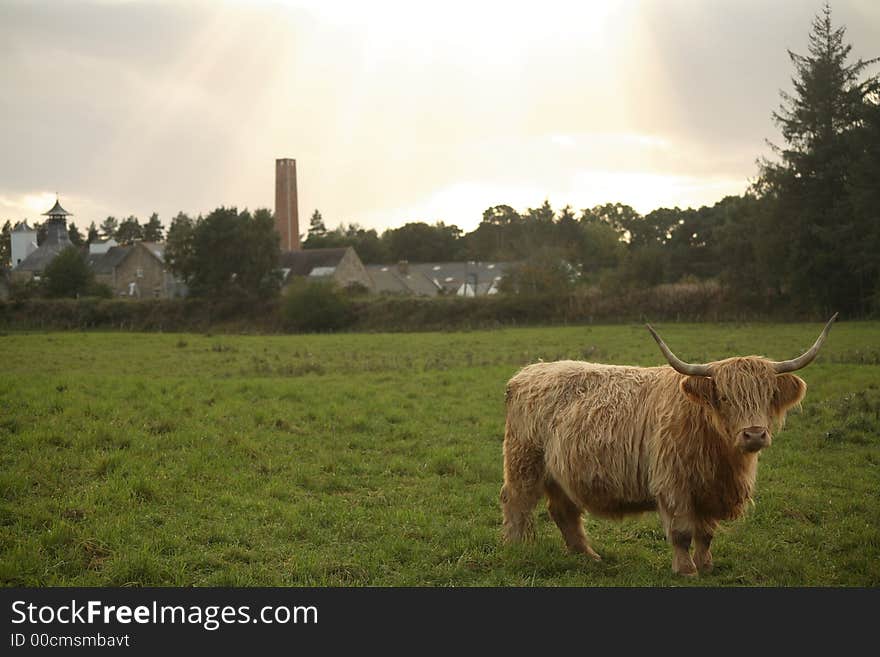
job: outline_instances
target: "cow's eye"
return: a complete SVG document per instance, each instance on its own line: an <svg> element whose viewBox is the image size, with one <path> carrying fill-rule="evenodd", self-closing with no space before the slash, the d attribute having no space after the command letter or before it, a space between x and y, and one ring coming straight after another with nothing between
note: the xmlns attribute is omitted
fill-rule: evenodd
<svg viewBox="0 0 880 657"><path fill-rule="evenodd" d="M721 397L719 397L719 402L723 404L725 404L728 402L728 398L723 396Z"/></svg>

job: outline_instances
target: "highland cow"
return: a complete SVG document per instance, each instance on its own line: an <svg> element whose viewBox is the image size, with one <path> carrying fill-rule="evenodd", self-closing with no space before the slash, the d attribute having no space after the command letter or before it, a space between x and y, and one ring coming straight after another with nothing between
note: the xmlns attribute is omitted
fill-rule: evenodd
<svg viewBox="0 0 880 657"><path fill-rule="evenodd" d="M507 541L519 541L532 535L532 510L543 494L547 496L549 513L561 531L569 550L600 559L589 543L580 518L585 511L601 517L619 518L627 514L657 510L673 552L672 568L676 573L688 575L712 570L711 542L719 521L740 518L752 498L759 452L771 444L772 432L782 427L787 410L800 403L806 393L806 383L791 373L806 366L815 358L836 318L835 313L809 351L791 361L775 362L758 356L736 357L706 364L689 364L676 357L652 328L648 327L670 366L648 367L613 366L571 360L527 365L509 381L506 394L507 409L504 442L504 484L501 491L504 536ZM689 552L692 541L695 545L693 558Z"/></svg>

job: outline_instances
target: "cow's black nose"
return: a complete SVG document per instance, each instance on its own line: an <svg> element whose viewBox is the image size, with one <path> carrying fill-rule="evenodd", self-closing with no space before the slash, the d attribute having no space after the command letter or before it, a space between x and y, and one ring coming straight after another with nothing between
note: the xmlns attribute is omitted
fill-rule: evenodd
<svg viewBox="0 0 880 657"><path fill-rule="evenodd" d="M763 427L754 426L746 428L742 431L739 437L738 444L741 449L747 452L756 452L766 447L770 444L770 436L768 430Z"/></svg>
<svg viewBox="0 0 880 657"><path fill-rule="evenodd" d="M743 430L744 437L747 441L752 442L762 441L766 440L767 436L767 430L761 427L751 427Z"/></svg>

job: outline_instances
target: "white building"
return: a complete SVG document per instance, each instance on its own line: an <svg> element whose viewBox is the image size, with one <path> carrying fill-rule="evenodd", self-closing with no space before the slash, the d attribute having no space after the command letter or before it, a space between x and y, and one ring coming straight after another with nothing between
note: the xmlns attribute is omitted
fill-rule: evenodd
<svg viewBox="0 0 880 657"><path fill-rule="evenodd" d="M17 224L13 229L11 233L11 266L15 268L32 253L37 250L37 232L27 224L26 220Z"/></svg>

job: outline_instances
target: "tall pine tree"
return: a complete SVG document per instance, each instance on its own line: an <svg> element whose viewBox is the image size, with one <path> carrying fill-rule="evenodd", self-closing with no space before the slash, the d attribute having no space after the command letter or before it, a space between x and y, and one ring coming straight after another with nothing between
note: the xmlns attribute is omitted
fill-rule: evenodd
<svg viewBox="0 0 880 657"><path fill-rule="evenodd" d="M147 223L143 225L143 241L157 242L161 241L163 236L163 227L159 218L158 214L154 212L151 215Z"/></svg>
<svg viewBox="0 0 880 657"><path fill-rule="evenodd" d="M812 25L807 56L788 51L795 70L794 93L781 92L782 105L772 116L781 130L786 145L773 149L780 161L763 161L756 191L770 202L772 209L767 215L762 235L771 264L770 272L779 291L789 294L796 307L806 310L864 312L872 291L858 257L865 228L854 214L848 181L851 169L858 157L858 146L877 76L864 77L867 68L878 59L848 62L851 46L844 41L845 28L833 26L830 7L827 3Z"/></svg>
<svg viewBox="0 0 880 657"><path fill-rule="evenodd" d="M311 216L308 234L308 238L314 238L318 239L323 238L327 232L320 210L316 209Z"/></svg>

